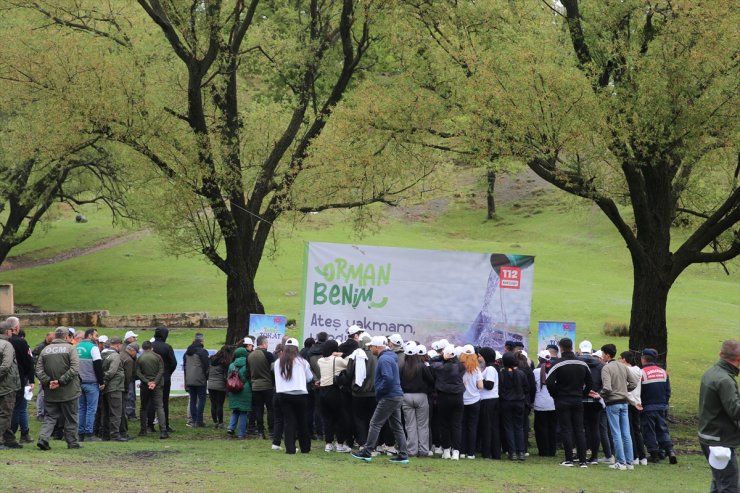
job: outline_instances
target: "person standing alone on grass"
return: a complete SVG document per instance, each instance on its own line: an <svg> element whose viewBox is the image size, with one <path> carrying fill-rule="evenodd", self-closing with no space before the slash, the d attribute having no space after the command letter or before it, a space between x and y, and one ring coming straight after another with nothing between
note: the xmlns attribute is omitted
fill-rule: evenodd
<svg viewBox="0 0 740 493"><path fill-rule="evenodd" d="M204 335L201 333L196 333L194 341L188 348L184 357L183 366L185 377L185 385L190 397L190 413L192 417L194 427L205 427L203 416L205 405L207 386L209 367L209 357L208 352L204 347Z"/></svg>
<svg viewBox="0 0 740 493"><path fill-rule="evenodd" d="M583 420L583 397L590 394L592 387L592 376L589 366L584 362L577 359L573 349L573 341L569 338L563 338L559 342L561 356L558 362L550 370L546 379L548 390L554 401L562 438L565 460L559 464L566 467L573 467L573 445L575 440L580 467L584 468L588 467L586 460L586 444Z"/></svg>
<svg viewBox="0 0 740 493"><path fill-rule="evenodd" d="M375 371L375 386L377 405L371 419L369 432L364 447L360 450L351 454L355 458L370 463L372 459L372 452L377 442L383 424L389 421L390 427L399 446L398 453L389 459L390 462L404 464L409 463L406 439L401 421L401 411L403 396L400 379L397 354L387 349L385 336L375 336L370 343L372 353L378 357L377 365Z"/></svg>
<svg viewBox="0 0 740 493"><path fill-rule="evenodd" d="M147 410L151 408L155 410L159 424L160 432L160 439L165 439L170 438L166 429L166 420L164 414L163 401L164 363L159 355L153 352L153 347L151 341L147 341L142 344L143 353L138 358L136 364L136 374L141 382L140 389L140 408L139 412L140 426L139 436L146 436L148 431L147 414Z"/></svg>
<svg viewBox="0 0 740 493"><path fill-rule="evenodd" d="M65 438L70 449L76 449L81 448L78 442L78 426L79 398L81 393L79 371L79 356L75 348L68 340L69 335L66 327L57 327L52 342L42 350L36 363L35 373L44 391L44 404L45 408L44 421L40 431L37 446L42 450L51 450L48 441L59 419L63 425Z"/></svg>
<svg viewBox="0 0 740 493"><path fill-rule="evenodd" d="M736 379L740 370L740 340L727 340L721 346L720 359L715 365L706 371L701 380L699 395L699 412L698 435L702 450L709 463L712 476L710 491L714 493L738 493L740 489L740 479L736 452L736 448L740 445L740 396Z"/></svg>
<svg viewBox="0 0 740 493"><path fill-rule="evenodd" d="M607 417L614 441L616 463L608 467L619 470L630 470L634 468L633 461L633 447L628 413L629 393L637 387L639 378L624 365L619 363L614 359L617 352L615 344L607 344L601 347L605 364L602 370L602 386L601 395L606 404Z"/></svg>

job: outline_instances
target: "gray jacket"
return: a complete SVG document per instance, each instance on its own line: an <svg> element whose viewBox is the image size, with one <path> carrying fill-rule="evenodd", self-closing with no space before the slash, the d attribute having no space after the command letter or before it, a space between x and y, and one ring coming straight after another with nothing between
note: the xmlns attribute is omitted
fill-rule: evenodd
<svg viewBox="0 0 740 493"><path fill-rule="evenodd" d="M11 393L17 392L21 387L21 383L15 355L15 351L7 336L0 335L0 396L4 396Z"/></svg>

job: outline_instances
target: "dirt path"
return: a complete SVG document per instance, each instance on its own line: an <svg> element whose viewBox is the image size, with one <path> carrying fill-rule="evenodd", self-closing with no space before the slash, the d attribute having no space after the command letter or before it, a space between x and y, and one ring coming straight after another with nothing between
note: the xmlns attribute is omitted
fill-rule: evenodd
<svg viewBox="0 0 740 493"><path fill-rule="evenodd" d="M23 255L12 257L8 259L0 265L0 272L36 267L46 265L53 264L86 255L117 246L140 239L150 234L149 230L144 230L121 236L110 238L102 242L86 247L74 249L60 253L51 257L36 259L29 258Z"/></svg>

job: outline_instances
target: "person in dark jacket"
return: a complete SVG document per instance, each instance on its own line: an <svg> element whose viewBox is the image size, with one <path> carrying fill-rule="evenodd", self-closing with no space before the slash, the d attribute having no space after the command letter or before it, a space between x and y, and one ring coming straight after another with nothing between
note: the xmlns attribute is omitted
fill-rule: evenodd
<svg viewBox="0 0 740 493"><path fill-rule="evenodd" d="M427 457L429 453L429 435L430 417L428 396L432 392L434 384L434 377L430 367L426 365L423 358L426 354L426 347L410 344L405 347L404 368L400 371L403 394L403 403L402 407L408 440L408 452L410 456Z"/></svg>
<svg viewBox="0 0 740 493"><path fill-rule="evenodd" d="M177 361L172 346L166 342L169 332L165 326L155 328L153 346L153 351L161 357L163 361L165 370L164 375L164 381L162 389L163 399L163 405L166 422L166 431L169 433L176 431L170 426L169 413L169 401L171 385L171 376L177 368ZM150 409L148 414L149 418L148 422L150 428L153 428L154 418L154 410Z"/></svg>
<svg viewBox="0 0 740 493"><path fill-rule="evenodd" d="M122 393L122 400L124 408L121 418L121 423L119 431L120 436L129 438L128 429L128 419L125 407L128 400L128 394L130 385L135 379L135 364L138 351L136 343L132 343L133 345L121 343L119 353L121 360L121 364L124 369L124 387Z"/></svg>
<svg viewBox="0 0 740 493"><path fill-rule="evenodd" d="M215 428L224 428L224 405L227 393L226 388L227 370L233 358L233 348L225 344L217 353L210 357L210 369L208 379L208 393L211 404L211 415Z"/></svg>
<svg viewBox="0 0 740 493"><path fill-rule="evenodd" d="M103 350L101 354L103 363L102 367L104 376L104 387L102 391L101 433L105 439L118 442L127 442L128 438L120 435L120 430L123 408L123 393L125 380L124 369L119 351L122 343L121 338L113 336L110 340L110 347Z"/></svg>
<svg viewBox="0 0 740 493"><path fill-rule="evenodd" d="M194 341L188 348L185 354L183 362L183 366L185 381L185 387L189 394L190 398L190 412L193 422L193 427L205 427L203 416L205 406L208 376L210 365L208 352L204 347L204 335L201 333L196 333Z"/></svg>
<svg viewBox="0 0 740 493"><path fill-rule="evenodd" d="M33 360L35 365L42 350L51 343L54 338L54 332L48 332L45 337L43 341L36 346L32 351ZM36 416L37 421L43 421L44 412L44 408L43 387L39 385L39 390L37 396L36 403L37 407Z"/></svg>
<svg viewBox="0 0 740 493"><path fill-rule="evenodd" d="M10 326L12 333L10 340L15 352L19 375L21 382L21 387L17 394L11 422L11 432L15 435L19 427L21 432L20 443L32 443L29 431L27 401L24 396L26 385L33 391L34 385L34 360L29 346L20 328L20 320L16 317L10 317L4 322Z"/></svg>
<svg viewBox="0 0 740 493"><path fill-rule="evenodd" d="M514 352L503 353L502 359L504 367L500 372L499 380L500 384L499 391L499 396L501 407L501 418L503 425L509 459L524 461L526 451L525 407L530 390L526 375L520 367L518 358Z"/></svg>
<svg viewBox="0 0 740 493"><path fill-rule="evenodd" d="M324 436L324 426L319 395L319 390L316 388L309 388L309 423L312 424L313 429L312 440L315 435L319 437ZM328 338L328 334L322 331L317 334L315 343L311 346L305 359L309 362L313 374L317 376L321 374L318 365L318 360L323 357L323 346L326 342ZM313 399L313 407L310 406Z"/></svg>
<svg viewBox="0 0 740 493"><path fill-rule="evenodd" d="M387 348L385 336L375 336L370 343L371 350L378 358L375 374L375 385L377 405L371 421L367 439L363 448L357 452L350 455L355 458L369 463L372 459L372 452L377 442L383 425L388 421L396 441L399 445L398 454L390 458L389 462L404 464L409 462L405 435L401 420L401 410L403 395L401 386L397 356Z"/></svg>
<svg viewBox="0 0 740 493"><path fill-rule="evenodd" d="M273 404L274 396L274 389L272 365L275 356L267 350L269 342L267 336L261 335L256 338L256 347L248 356L248 362L252 391L252 411L250 415L250 424L254 423L259 438L265 439L264 415L266 410L268 432L272 435L274 428Z"/></svg>
<svg viewBox="0 0 740 493"><path fill-rule="evenodd" d="M347 366L347 378L351 382L352 394L353 431L358 444L363 445L366 441L371 419L377 403L375 398L374 377L377 364L377 358L371 351L368 345L371 341L371 337L367 334L362 334L360 342L361 348L356 350L348 357Z"/></svg>
<svg viewBox="0 0 740 493"><path fill-rule="evenodd" d="M568 338L564 338L559 341L561 357L548 374L546 381L549 393L554 400L564 448L565 460L560 465L568 467L573 467L573 452L574 436L581 468L587 467L586 444L583 422L583 397L589 394L592 390L592 378L590 369L586 363L577 359L573 350L573 341Z"/></svg>
<svg viewBox="0 0 740 493"><path fill-rule="evenodd" d="M642 367L641 382L641 400L643 409L640 418L643 438L652 463L658 463L661 459L661 451L668 456L670 464L677 464L677 459L665 419L666 414L669 408L669 402L671 395L670 381L666 370L656 365L658 353L655 349L647 348L642 351L641 360Z"/></svg>
<svg viewBox="0 0 740 493"><path fill-rule="evenodd" d="M598 464L598 454L600 445L603 441L601 438L600 428L601 416L603 409L602 405L599 399L587 395L583 398L584 420L585 434L587 446L591 453L588 463L594 465ZM585 340L580 343L579 348L581 353L578 359L585 362L591 371L593 391L599 393L602 389L602 384L601 373L604 366L602 361L592 355L593 348L590 341ZM606 457L611 457L611 448L604 451Z"/></svg>
<svg viewBox="0 0 740 493"><path fill-rule="evenodd" d="M168 439L169 435L166 429L163 406L162 391L164 380L164 364L161 357L157 354L153 352L153 347L151 341L145 341L142 346L143 352L138 358L136 364L136 372L137 376L141 382L140 393L140 411L139 415L141 428L138 436L146 436L149 428L148 425L147 410L151 407L155 409L159 423L160 433L160 439Z"/></svg>
<svg viewBox="0 0 740 493"><path fill-rule="evenodd" d="M435 388L437 396L437 411L440 429L440 440L443 450L442 459L459 460L459 452L462 440L462 423L464 407L463 395L465 390L463 379L465 368L454 354L454 346L448 345L443 351L443 362L432 363L435 377Z"/></svg>

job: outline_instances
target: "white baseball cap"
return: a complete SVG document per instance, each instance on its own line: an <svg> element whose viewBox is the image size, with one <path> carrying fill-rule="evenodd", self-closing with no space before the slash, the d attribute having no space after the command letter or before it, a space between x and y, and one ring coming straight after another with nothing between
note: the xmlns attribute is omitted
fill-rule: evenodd
<svg viewBox="0 0 740 493"><path fill-rule="evenodd" d="M131 337L138 338L138 335L132 331L131 332L130 330L126 332L124 336L124 340L125 340Z"/></svg>
<svg viewBox="0 0 740 493"><path fill-rule="evenodd" d="M253 340L249 337L245 337L243 341L243 344L248 345L254 345L254 344Z"/></svg>
<svg viewBox="0 0 740 493"><path fill-rule="evenodd" d="M397 333L390 335L388 341L391 343L398 346L402 346L404 341L401 335Z"/></svg>
<svg viewBox="0 0 740 493"><path fill-rule="evenodd" d="M463 347L459 346L455 346L453 353L454 355L455 356L459 358L462 353L463 353Z"/></svg>
<svg viewBox="0 0 740 493"><path fill-rule="evenodd" d="M544 359L547 360L551 359L551 355L549 351L545 350L538 352L538 358Z"/></svg>
<svg viewBox="0 0 740 493"><path fill-rule="evenodd" d="M462 350L461 353L464 354L470 355L475 354L475 350L473 346L469 344L467 344L461 347Z"/></svg>
<svg viewBox="0 0 740 493"><path fill-rule="evenodd" d="M285 346L293 346L298 347L299 345L298 341L294 338L290 338L285 342Z"/></svg>
<svg viewBox="0 0 740 493"><path fill-rule="evenodd" d="M591 353L593 348L591 342L587 340L583 340L579 345L579 349L581 353Z"/></svg>
<svg viewBox="0 0 740 493"><path fill-rule="evenodd" d="M498 360L502 359L502 353L498 352L500 351L495 351L495 359Z"/></svg>
<svg viewBox="0 0 740 493"><path fill-rule="evenodd" d="M364 332L362 328L355 324L351 325L353 326L348 327L346 331L348 335L353 335L360 332Z"/></svg>
<svg viewBox="0 0 740 493"><path fill-rule="evenodd" d="M411 341L405 345L404 354L410 356L417 354L417 346L415 342Z"/></svg>
<svg viewBox="0 0 740 493"><path fill-rule="evenodd" d="M100 343L104 343L108 342L109 339L108 336L104 335L100 335L102 336L99 336L98 341Z"/></svg>
<svg viewBox="0 0 740 493"><path fill-rule="evenodd" d="M709 455L708 462L712 468L720 470L724 470L727 466L731 457L731 452L730 448L718 446L709 446Z"/></svg>
<svg viewBox="0 0 740 493"><path fill-rule="evenodd" d="M432 349L428 351L427 354L430 358L436 358L439 354L436 350Z"/></svg>
<svg viewBox="0 0 740 493"><path fill-rule="evenodd" d="M443 355L447 356L450 355L454 355L456 349L454 345L449 344L445 346L443 350Z"/></svg>
<svg viewBox="0 0 740 493"><path fill-rule="evenodd" d="M524 350L523 350L520 352L525 358L528 357L528 353Z"/></svg>
<svg viewBox="0 0 740 493"><path fill-rule="evenodd" d="M422 345L417 345L416 348L417 354L422 356L427 354L427 350L426 346Z"/></svg>
<svg viewBox="0 0 740 493"><path fill-rule="evenodd" d="M372 346L377 346L381 347L387 345L387 341L385 337L386 336L373 336L369 345Z"/></svg>

